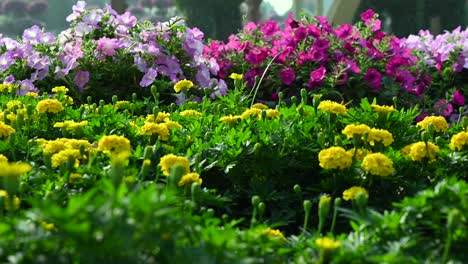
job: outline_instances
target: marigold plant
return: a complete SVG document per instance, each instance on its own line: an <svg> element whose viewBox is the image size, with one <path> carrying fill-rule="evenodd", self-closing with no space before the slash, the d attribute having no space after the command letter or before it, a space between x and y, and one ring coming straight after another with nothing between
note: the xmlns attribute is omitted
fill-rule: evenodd
<svg viewBox="0 0 468 264"><path fill-rule="evenodd" d="M421 130L425 130L430 126L428 125L433 125L435 129L436 132L444 131L448 130L449 127L445 117L441 116L427 116L421 121L417 123L417 126L420 127Z"/></svg>
<svg viewBox="0 0 468 264"><path fill-rule="evenodd" d="M165 176L169 176L170 173L173 166L178 165L182 166L184 168L185 172L184 174L186 174L190 172L190 165L189 161L186 157L174 155L175 154L169 154L162 157L161 158L159 164L163 173Z"/></svg>
<svg viewBox="0 0 468 264"><path fill-rule="evenodd" d="M318 109L323 111L335 114L345 115L347 112L347 110L345 106L339 103L328 100L324 100L326 101L321 101L318 107Z"/></svg>
<svg viewBox="0 0 468 264"><path fill-rule="evenodd" d="M451 140L449 145L452 150L456 150L460 151L467 147L468 147L468 132L461 132L452 136Z"/></svg>
<svg viewBox="0 0 468 264"><path fill-rule="evenodd" d="M99 141L98 146L98 150L101 151L109 153L130 152L131 147L130 145L130 141L126 138L122 136L114 135L110 135L106 136L103 136Z"/></svg>
<svg viewBox="0 0 468 264"><path fill-rule="evenodd" d="M340 242L333 239L326 237L322 237L324 238L318 238L315 240L315 244L322 250L327 251L331 251L336 249L340 247L341 245L341 243Z"/></svg>
<svg viewBox="0 0 468 264"><path fill-rule="evenodd" d="M354 186L348 189L343 192L343 196L342 196L344 200L349 201L349 200L353 200L357 197L358 193L363 193L366 195L368 195L368 193L366 189L362 187L356 186Z"/></svg>
<svg viewBox="0 0 468 264"><path fill-rule="evenodd" d="M36 109L39 113L58 113L64 110L62 103L56 99L46 99L41 101L37 104Z"/></svg>
<svg viewBox="0 0 468 264"><path fill-rule="evenodd" d="M318 156L319 160L319 164L322 168L327 169L345 169L350 167L352 163L352 156L350 153L346 152L346 150L341 147L331 147L327 149L325 149L320 151Z"/></svg>
<svg viewBox="0 0 468 264"><path fill-rule="evenodd" d="M361 167L367 172L373 175L380 176L384 176L382 177L388 176L394 173L393 162L393 161L383 154L381 153L372 153L367 155L366 155L363 160Z"/></svg>

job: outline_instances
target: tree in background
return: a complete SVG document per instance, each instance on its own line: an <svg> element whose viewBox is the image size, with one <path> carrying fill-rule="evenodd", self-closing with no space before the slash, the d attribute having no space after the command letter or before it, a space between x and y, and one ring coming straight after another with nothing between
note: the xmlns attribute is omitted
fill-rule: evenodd
<svg viewBox="0 0 468 264"><path fill-rule="evenodd" d="M205 33L205 37L214 39L225 40L232 34L237 32L241 27L241 18L240 5L244 0L201 0L197 1L191 0L175 0L178 10L187 18L187 24L191 27L196 27Z"/></svg>

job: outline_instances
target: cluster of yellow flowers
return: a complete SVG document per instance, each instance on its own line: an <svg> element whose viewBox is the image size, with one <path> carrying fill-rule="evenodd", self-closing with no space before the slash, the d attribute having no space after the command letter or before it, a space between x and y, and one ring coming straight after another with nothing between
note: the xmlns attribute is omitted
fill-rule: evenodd
<svg viewBox="0 0 468 264"><path fill-rule="evenodd" d="M279 229L274 229L268 228L260 231L260 234L263 235L267 236L274 239L286 240L285 236L282 233Z"/></svg>
<svg viewBox="0 0 468 264"><path fill-rule="evenodd" d="M1 168L0 173L0 177L18 178L20 176L25 173L29 172L32 168L29 164L25 163L16 163L12 162L10 163L6 160L2 161L4 162L0 162L0 166Z"/></svg>
<svg viewBox="0 0 468 264"><path fill-rule="evenodd" d="M0 140L1 138L5 138L7 137L11 134L16 132L16 130L9 125L5 124L4 122L0 121Z"/></svg>
<svg viewBox="0 0 468 264"><path fill-rule="evenodd" d="M73 162L74 166L77 167L79 166L80 162L79 160L84 158L85 157L80 154L80 150L76 149L65 149L61 151L52 155L51 159L52 163L52 167L57 168L55 167L59 167L62 164L64 164L69 161Z"/></svg>
<svg viewBox="0 0 468 264"><path fill-rule="evenodd" d="M359 137L363 140L367 140L370 146L375 146L375 144L381 142L384 146L388 146L393 143L394 140L392 134L388 131L383 129L371 128L364 124L355 125L353 124L349 124L342 130L342 134L346 135L350 139L355 137ZM365 134L368 134L366 139Z"/></svg>
<svg viewBox="0 0 468 264"><path fill-rule="evenodd" d="M159 112L155 118L153 114L148 115L144 124L142 128L141 126L140 133L142 135L150 135L148 136L158 135L161 140L166 141L169 139L171 128L175 128L179 129L183 127L177 122L173 121L169 119L170 114L165 112Z"/></svg>
<svg viewBox="0 0 468 264"><path fill-rule="evenodd" d="M5 156L1 154L0 155L0 164L3 163L4 163L8 162L8 158Z"/></svg>
<svg viewBox="0 0 468 264"><path fill-rule="evenodd" d="M360 192L368 196L368 193L366 189L362 187L356 186L354 186L344 191L342 196L345 201L354 200Z"/></svg>
<svg viewBox="0 0 468 264"><path fill-rule="evenodd" d="M439 147L434 144L431 142L426 143L422 141L408 145L401 150L404 155L408 156L414 161L421 161L425 159L429 160L430 161L434 161L436 157L436 155L439 151Z"/></svg>
<svg viewBox="0 0 468 264"><path fill-rule="evenodd" d="M189 161L186 157L169 154L161 157L159 164L164 175L169 176L172 168L177 165L181 166L184 170L184 173L181 179L179 180L178 185L181 186L189 185L195 182L202 185L202 180L198 173L190 172L190 165Z"/></svg>
<svg viewBox="0 0 468 264"><path fill-rule="evenodd" d="M36 109L39 113L58 113L64 110L62 103L59 100L55 99L46 99L42 100L37 104Z"/></svg>
<svg viewBox="0 0 468 264"><path fill-rule="evenodd" d="M456 150L460 151L468 147L468 132L462 132L458 133L453 136L452 137L449 145L452 150Z"/></svg>
<svg viewBox="0 0 468 264"><path fill-rule="evenodd" d="M221 117L219 120L220 121L227 124L235 124L241 120L250 118L251 117L258 119L261 119L262 117L263 112L265 112L265 117L268 119L278 118L280 116L280 112L278 110L274 109L269 109L266 105L259 103L255 103L251 108L246 110L240 115L230 115Z"/></svg>
<svg viewBox="0 0 468 264"><path fill-rule="evenodd" d="M318 156L319 160L319 164L322 168L327 169L345 169L350 167L352 163L352 157L354 156L341 147L331 147L327 149L325 149L320 151Z"/></svg>
<svg viewBox="0 0 468 264"><path fill-rule="evenodd" d="M365 156L362 163L361 167L367 172L373 175L382 176L388 176L394 173L393 163L392 160L385 156L384 154L380 153L373 153Z"/></svg>
<svg viewBox="0 0 468 264"><path fill-rule="evenodd" d="M374 104L371 106L375 112L379 113L384 114L390 113L396 111L393 106L382 106Z"/></svg>
<svg viewBox="0 0 468 264"><path fill-rule="evenodd" d="M227 124L235 124L241 120L242 120L242 117L239 115L227 115L229 116L224 116L219 119L219 121L220 121Z"/></svg>
<svg viewBox="0 0 468 264"><path fill-rule="evenodd" d="M54 93L60 93L65 94L70 90L67 87L63 86L57 86L51 89L53 90L50 90Z"/></svg>
<svg viewBox="0 0 468 264"><path fill-rule="evenodd" d="M67 131L71 131L78 130L88 125L88 121L74 122L76 121L70 120L65 120L67 121L60 122L56 122L54 125L55 128L61 128Z"/></svg>
<svg viewBox="0 0 468 264"><path fill-rule="evenodd" d="M427 116L421 121L416 124L419 128L420 126L420 130L425 130L430 126L428 125L433 125L435 129L436 132L445 131L447 131L449 127L445 117L441 116Z"/></svg>
<svg viewBox="0 0 468 264"><path fill-rule="evenodd" d="M324 238L317 238L315 241L315 243L321 250L326 251L331 251L336 249L340 247L341 245L341 243L340 242L333 239L326 237L322 237Z"/></svg>
<svg viewBox="0 0 468 264"><path fill-rule="evenodd" d="M318 106L318 109L330 113L343 115L347 114L347 110L345 106L339 103L328 100L324 100L326 101L321 101Z"/></svg>
<svg viewBox="0 0 468 264"><path fill-rule="evenodd" d="M8 84L0 84L0 92L2 92L6 91L10 93L13 91L15 91L18 87L18 85Z"/></svg>
<svg viewBox="0 0 468 264"><path fill-rule="evenodd" d="M104 136L99 140L97 149L105 153L116 154L116 153L127 152L129 153L131 150L130 140L123 136L115 135L106 135L108 136Z"/></svg>
<svg viewBox="0 0 468 264"><path fill-rule="evenodd" d="M181 114L179 115L184 116L198 116L202 115L201 113L195 110L185 110L179 113Z"/></svg>
<svg viewBox="0 0 468 264"><path fill-rule="evenodd" d="M35 140L39 145L43 152L43 153L51 155L67 149L79 149L83 146L85 150L91 150L92 146L89 141L85 140L74 139L64 138L60 138L53 140L37 139Z"/></svg>
<svg viewBox="0 0 468 264"><path fill-rule="evenodd" d="M193 82L189 80L184 79L179 81L174 85L174 89L177 93L183 90L188 90L194 86Z"/></svg>
<svg viewBox="0 0 468 264"><path fill-rule="evenodd" d="M360 160L365 157L368 153L373 153L369 150L360 148L360 149L355 150L355 148L353 148L346 151L352 156L356 155L355 156L355 159L358 160Z"/></svg>
<svg viewBox="0 0 468 264"><path fill-rule="evenodd" d="M127 108L130 104L130 102L125 100L121 100L123 101L117 101L115 104L115 108L118 109L123 109Z"/></svg>

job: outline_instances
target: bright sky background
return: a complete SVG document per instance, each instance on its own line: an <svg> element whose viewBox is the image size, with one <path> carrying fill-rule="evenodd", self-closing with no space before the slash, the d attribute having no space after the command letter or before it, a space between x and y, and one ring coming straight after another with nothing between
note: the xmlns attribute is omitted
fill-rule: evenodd
<svg viewBox="0 0 468 264"><path fill-rule="evenodd" d="M291 0L267 0L264 2L267 2L271 4L274 8L275 11L280 15L282 15L289 11L293 4L293 1Z"/></svg>

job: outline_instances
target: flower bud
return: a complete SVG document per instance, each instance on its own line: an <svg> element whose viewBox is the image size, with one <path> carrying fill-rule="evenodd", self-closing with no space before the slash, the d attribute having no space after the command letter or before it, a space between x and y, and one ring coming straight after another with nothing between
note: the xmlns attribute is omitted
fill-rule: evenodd
<svg viewBox="0 0 468 264"><path fill-rule="evenodd" d="M301 103L305 105L307 104L307 98L308 100L307 94L307 90L303 88L302 88L300 92L301 96Z"/></svg>
<svg viewBox="0 0 468 264"><path fill-rule="evenodd" d="M306 213L306 214L310 213L310 212L312 205L311 201L309 200L304 200L303 205L304 209Z"/></svg>
<svg viewBox="0 0 468 264"><path fill-rule="evenodd" d="M255 195L251 198L251 202L254 208L257 208L259 203L261 202L261 200L259 196Z"/></svg>
<svg viewBox="0 0 468 264"><path fill-rule="evenodd" d="M115 104L117 103L118 99L117 95L113 95L112 98L112 103Z"/></svg>
<svg viewBox="0 0 468 264"><path fill-rule="evenodd" d="M296 184L295 184L293 188L294 192L298 194L301 194L301 189L300 185Z"/></svg>
<svg viewBox="0 0 468 264"><path fill-rule="evenodd" d="M263 215L265 211L266 207L265 203L264 202L260 202L258 205L258 210L260 215Z"/></svg>

